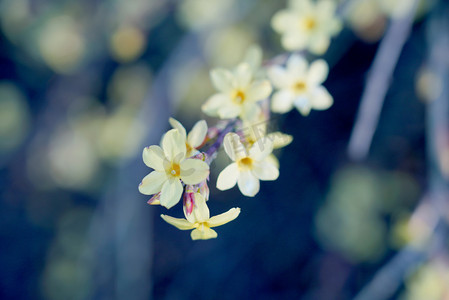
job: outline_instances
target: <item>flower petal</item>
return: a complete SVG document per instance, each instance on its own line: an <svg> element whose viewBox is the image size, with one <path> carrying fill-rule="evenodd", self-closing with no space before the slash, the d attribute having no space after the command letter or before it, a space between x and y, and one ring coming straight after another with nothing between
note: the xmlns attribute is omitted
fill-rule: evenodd
<svg viewBox="0 0 449 300"><path fill-rule="evenodd" d="M303 75L307 71L308 65L308 63L304 56L296 54L292 54L289 58L286 64L287 70L290 74L295 74L295 76L299 76Z"/></svg>
<svg viewBox="0 0 449 300"><path fill-rule="evenodd" d="M195 193L194 196L194 207L191 215L193 215L193 219L194 219L196 223L202 223L208 220L209 220L210 216L209 210L206 203L205 198L199 193Z"/></svg>
<svg viewBox="0 0 449 300"><path fill-rule="evenodd" d="M227 104L218 109L218 116L222 119L231 119L237 117L241 113L242 109L242 107L231 103L227 103Z"/></svg>
<svg viewBox="0 0 449 300"><path fill-rule="evenodd" d="M273 143L270 139L266 137L261 137L263 138L258 139L252 146L249 151L249 157L256 161L260 161L266 158L273 150Z"/></svg>
<svg viewBox="0 0 449 300"><path fill-rule="evenodd" d="M207 222L210 227L214 227L223 225L237 218L240 213L240 208L233 208L228 211L224 213L211 217L208 222Z"/></svg>
<svg viewBox="0 0 449 300"><path fill-rule="evenodd" d="M292 142L293 138L291 135L285 134L281 132L277 131L278 132L274 132L267 135L267 138L271 140L273 143L273 149L277 149L282 148L288 145Z"/></svg>
<svg viewBox="0 0 449 300"><path fill-rule="evenodd" d="M245 121L255 121L255 119L259 116L260 116L262 110L261 109L260 105L257 104L259 103L251 102L245 102L242 107L242 112L241 110L240 118Z"/></svg>
<svg viewBox="0 0 449 300"><path fill-rule="evenodd" d="M270 82L266 80L262 80L264 81L258 81L251 84L247 90L246 96L247 96L246 102L247 101L255 102L268 98L272 91L272 87Z"/></svg>
<svg viewBox="0 0 449 300"><path fill-rule="evenodd" d="M162 219L171 225L181 230L187 230L192 229L196 226L195 225L187 221L186 219L176 218L162 214L160 215Z"/></svg>
<svg viewBox="0 0 449 300"><path fill-rule="evenodd" d="M173 118L169 118L169 122L172 127L173 128L178 130L185 139L186 137L186 131L184 127L180 122Z"/></svg>
<svg viewBox="0 0 449 300"><path fill-rule="evenodd" d="M161 191L164 184L168 179L165 173L166 172L153 171L143 178L143 179L139 186L139 192L146 195L150 195L155 194Z"/></svg>
<svg viewBox="0 0 449 300"><path fill-rule="evenodd" d="M287 31L295 22L297 18L288 10L281 10L274 15L271 21L271 25L275 31L279 32L280 33Z"/></svg>
<svg viewBox="0 0 449 300"><path fill-rule="evenodd" d="M307 81L309 84L314 86L319 85L325 81L328 75L329 69L329 67L327 63L322 59L318 59L311 63L310 67L308 72Z"/></svg>
<svg viewBox="0 0 449 300"><path fill-rule="evenodd" d="M212 96L203 104L201 108L204 113L210 116L218 116L218 112L220 108L229 103L231 100L228 95L223 94L219 93L221 94L216 94Z"/></svg>
<svg viewBox="0 0 449 300"><path fill-rule="evenodd" d="M237 66L237 67L234 72L234 88L240 89L244 89L250 84L252 77L252 73L250 65L247 63L242 63Z"/></svg>
<svg viewBox="0 0 449 300"><path fill-rule="evenodd" d="M216 89L221 92L225 93L231 90L233 86L233 81L234 77L232 73L229 71L225 69L214 69L210 72L210 76L213 84Z"/></svg>
<svg viewBox="0 0 449 300"><path fill-rule="evenodd" d="M311 97L311 105L313 109L320 110L324 110L329 108L333 103L333 98L329 93L323 86L320 86L314 90Z"/></svg>
<svg viewBox="0 0 449 300"><path fill-rule="evenodd" d="M183 182L190 185L197 184L206 179L209 174L209 165L203 161L196 159L185 159L180 164L180 176Z"/></svg>
<svg viewBox="0 0 449 300"><path fill-rule="evenodd" d="M240 136L235 133L230 133L226 134L223 141L223 145L226 152L230 159L234 161L242 157L248 156L247 155L246 150L244 146L241 142L240 140Z"/></svg>
<svg viewBox="0 0 449 300"><path fill-rule="evenodd" d="M202 239L200 240L205 240L218 237L217 236L217 232L212 229L208 227L204 226L205 227L201 230L198 228L194 230L191 232L191 236L192 240L197 240Z"/></svg>
<svg viewBox="0 0 449 300"><path fill-rule="evenodd" d="M189 133L187 137L187 142L192 148L196 148L200 146L204 141L206 137L208 129L208 128L207 124L205 120L201 120L197 122Z"/></svg>
<svg viewBox="0 0 449 300"><path fill-rule="evenodd" d="M186 153L186 140L177 129L172 129L167 132L163 138L162 143L162 147L166 157L171 162L176 161L174 162L179 162L185 157Z"/></svg>
<svg viewBox="0 0 449 300"><path fill-rule="evenodd" d="M321 55L325 53L329 47L330 43L330 39L328 35L323 34L319 34L317 35L313 35L310 39L309 44L309 48L310 52L317 55Z"/></svg>
<svg viewBox="0 0 449 300"><path fill-rule="evenodd" d="M299 33L295 31L288 31L282 36L281 40L283 47L287 50L291 51L302 50L306 48L308 44L310 38L308 34L303 34L305 33L297 34Z"/></svg>
<svg viewBox="0 0 449 300"><path fill-rule="evenodd" d="M263 161L261 162L255 162L253 166L252 172L258 179L268 181L276 180L279 176L279 170L273 164L268 161Z"/></svg>
<svg viewBox="0 0 449 300"><path fill-rule="evenodd" d="M294 96L294 95L291 91L287 90L281 90L273 94L272 98L271 109L273 112L280 113L285 113L289 111L293 108Z"/></svg>
<svg viewBox="0 0 449 300"><path fill-rule="evenodd" d="M231 164L226 167L226 168L222 170L218 177L216 185L219 190L227 190L235 186L236 183L239 175L239 171L238 168L237 163L231 163Z"/></svg>
<svg viewBox="0 0 449 300"><path fill-rule="evenodd" d="M274 66L270 68L269 68L267 72L267 74L269 78L273 85L277 88L285 88L291 85L292 84L292 80L289 75L285 69L279 66Z"/></svg>
<svg viewBox="0 0 449 300"><path fill-rule="evenodd" d="M248 48L248 49L245 54L244 62L248 63L250 66L252 70L252 72L255 72L261 67L263 55L261 47L257 45L253 45Z"/></svg>
<svg viewBox="0 0 449 300"><path fill-rule="evenodd" d="M159 171L164 171L164 165L165 155L162 149L158 146L153 145L153 146L148 147L144 148L142 156L143 158L144 163L149 167Z"/></svg>
<svg viewBox="0 0 449 300"><path fill-rule="evenodd" d="M240 172L240 174L238 180L238 186L243 195L251 197L255 196L258 192L260 188L260 184L258 179L250 172L252 171L243 171L245 172Z"/></svg>
<svg viewBox="0 0 449 300"><path fill-rule="evenodd" d="M183 187L179 179L173 178L171 178L165 182L162 187L160 201L161 205L167 208L168 209L172 207L178 203L182 195L183 189Z"/></svg>

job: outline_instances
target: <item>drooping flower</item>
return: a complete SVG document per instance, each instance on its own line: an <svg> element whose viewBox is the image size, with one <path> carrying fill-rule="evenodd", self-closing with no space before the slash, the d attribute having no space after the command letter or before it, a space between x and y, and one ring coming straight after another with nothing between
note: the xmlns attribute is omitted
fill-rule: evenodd
<svg viewBox="0 0 449 300"><path fill-rule="evenodd" d="M289 0L289 8L278 12L272 17L272 25L273 29L282 35L281 41L284 48L289 51L308 50L312 53L321 55L326 52L329 46L331 37L336 35L342 29L342 23L340 19L336 17L335 13L336 9L336 5L335 1L327 0L319 0L315 1L309 0Z"/></svg>
<svg viewBox="0 0 449 300"><path fill-rule="evenodd" d="M183 190L183 186L181 181L186 184L197 184L206 179L209 173L209 165L203 161L198 159L186 159L186 147L184 138L177 129L172 129L165 134L162 141L162 148L158 146L152 146L148 147L143 150L143 160L146 165L155 170L143 178L139 186L139 191L143 194L150 195L160 193L159 200L161 205L170 208L180 201Z"/></svg>
<svg viewBox="0 0 449 300"><path fill-rule="evenodd" d="M260 109L256 102L266 99L271 94L272 86L268 80L254 80L254 75L251 66L247 63L243 63L238 66L232 72L225 69L216 69L212 70L210 75L213 84L219 92L208 99L202 107L203 112L211 116L218 117L222 119L229 119L237 117L244 119L251 119L259 113Z"/></svg>
<svg viewBox="0 0 449 300"><path fill-rule="evenodd" d="M327 63L321 59L315 60L309 65L305 58L299 55L292 55L287 61L286 68L279 66L273 66L268 71L268 75L273 84L278 90L273 94L272 99L271 108L273 112L282 113L288 112L295 106L302 115L308 115L311 109L324 110L330 107L333 102L333 98L322 84L326 80L329 70Z"/></svg>
<svg viewBox="0 0 449 300"><path fill-rule="evenodd" d="M273 147L272 141L264 137L258 140L248 149L242 144L239 136L234 133L229 133L225 136L223 145L226 152L233 162L224 169L219 175L217 181L217 188L221 190L226 190L232 188L237 184L243 195L251 197L258 193L260 186L259 180L274 180L278 178L279 174L279 170L268 158L272 151Z"/></svg>
<svg viewBox="0 0 449 300"><path fill-rule="evenodd" d="M206 121L202 120L198 121L193 127L191 131L187 134L185 129L183 125L178 121L173 118L170 118L169 121L170 124L173 128L178 130L185 139L186 149L186 157L190 157L199 153L198 148L202 145L205 140L208 131L208 127Z"/></svg>
<svg viewBox="0 0 449 300"><path fill-rule="evenodd" d="M223 225L237 218L240 212L240 208L233 208L226 212L216 216L210 217L210 213L203 196L196 192L193 199L189 199L189 204L184 206L184 214L186 219L176 218L165 215L161 215L162 219L168 223L176 227L181 230L187 230L194 229L191 233L192 240L196 240L201 239L205 240L217 237L217 232L210 228Z"/></svg>

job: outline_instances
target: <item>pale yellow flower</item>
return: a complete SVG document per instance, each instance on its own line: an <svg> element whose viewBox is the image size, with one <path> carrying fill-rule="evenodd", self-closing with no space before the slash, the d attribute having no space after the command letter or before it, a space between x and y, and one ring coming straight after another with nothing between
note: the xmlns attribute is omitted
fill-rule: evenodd
<svg viewBox="0 0 449 300"><path fill-rule="evenodd" d="M299 55L292 55L288 60L285 68L278 66L271 67L268 71L268 75L273 84L278 90L272 97L271 108L273 112L282 113L288 112L295 106L301 114L308 115L311 109L324 110L330 107L333 103L333 98L322 84L326 80L329 70L327 63L321 59L315 60L309 65L305 58Z"/></svg>
<svg viewBox="0 0 449 300"><path fill-rule="evenodd" d="M165 134L162 141L162 148L158 146L152 146L148 147L143 150L143 160L146 165L155 170L146 176L139 185L139 191L143 194L150 195L160 193L160 205L170 208L179 202L183 191L183 186L181 181L186 184L197 184L206 179L209 174L209 165L203 161L196 159L186 159L186 150L185 139L177 129L172 129Z"/></svg>
<svg viewBox="0 0 449 300"><path fill-rule="evenodd" d="M273 149L273 142L265 137L258 140L248 149L242 144L238 135L234 133L229 133L225 136L223 145L226 152L233 162L220 173L217 180L217 188L221 190L226 190L232 188L237 184L243 195L251 197L258 193L260 186L259 180L274 180L278 178L279 174L278 168L273 164L271 159L268 158Z"/></svg>
<svg viewBox="0 0 449 300"><path fill-rule="evenodd" d="M186 157L190 157L195 155L199 153L197 149L202 145L205 139L207 134L208 128L206 121L202 120L197 122L189 133L188 136L185 129L183 125L178 121L173 118L170 118L169 121L170 124L173 128L178 130L185 139L186 149Z"/></svg>
<svg viewBox="0 0 449 300"><path fill-rule="evenodd" d="M241 63L235 70L231 71L224 69L216 69L212 70L210 75L213 84L219 92L208 99L202 107L203 112L208 115L218 117L222 119L229 119L237 117L244 119L252 119L260 112L260 108L257 103L258 102L265 99L271 94L272 88L269 80L254 80L254 75L251 66L247 63Z"/></svg>
<svg viewBox="0 0 449 300"><path fill-rule="evenodd" d="M336 9L336 2L329 0L320 0L316 1L306 0L289 0L289 8L278 12L272 17L272 25L273 29L282 35L281 42L285 49L290 51L303 50L308 50L315 54L322 54L326 52L330 43L330 38L340 32L342 27L342 23L340 19L336 17L335 13Z"/></svg>
<svg viewBox="0 0 449 300"><path fill-rule="evenodd" d="M194 205L192 213L188 214L184 206L184 212L186 219L176 218L165 215L160 215L165 221L181 230L187 230L194 229L191 233L192 240L196 240L201 239L205 240L218 237L216 231L210 228L223 225L237 218L240 212L240 208L233 208L226 212L216 216L210 217L210 214L204 198L200 193L195 193L194 198Z"/></svg>

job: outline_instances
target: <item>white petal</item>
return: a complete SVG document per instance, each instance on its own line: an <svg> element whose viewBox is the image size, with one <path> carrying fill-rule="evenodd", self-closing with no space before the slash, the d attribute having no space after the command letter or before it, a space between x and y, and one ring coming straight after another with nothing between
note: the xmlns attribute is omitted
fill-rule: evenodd
<svg viewBox="0 0 449 300"><path fill-rule="evenodd" d="M230 97L224 94L216 94L212 96L202 105L201 109L204 113L210 116L218 116L218 110L229 103L231 101Z"/></svg>
<svg viewBox="0 0 449 300"><path fill-rule="evenodd" d="M295 54L291 55L286 64L287 70L290 74L295 74L296 76L300 76L304 74L307 70L308 66L308 63L304 56L298 54Z"/></svg>
<svg viewBox="0 0 449 300"><path fill-rule="evenodd" d="M279 174L279 170L273 164L268 161L264 161L260 162L255 162L253 166L252 172L258 179L263 180L269 181L278 179Z"/></svg>
<svg viewBox="0 0 449 300"><path fill-rule="evenodd" d="M285 31L291 28L292 24L294 24L296 19L297 19L290 11L286 10L281 10L274 15L271 21L271 25L275 31L280 32L280 33Z"/></svg>
<svg viewBox="0 0 449 300"><path fill-rule="evenodd" d="M186 140L177 129L172 129L167 132L163 138L162 143L162 147L166 157L169 161L174 162L172 161L178 162L182 160L185 156L186 152Z"/></svg>
<svg viewBox="0 0 449 300"><path fill-rule="evenodd" d="M293 51L297 51L305 49L307 46L310 38L309 34L299 33L296 31L289 31L283 35L281 41L283 46L286 50Z"/></svg>
<svg viewBox="0 0 449 300"><path fill-rule="evenodd" d="M257 103L251 102L246 102L242 107L242 112L241 110L240 118L245 121L255 121L257 118L261 113L261 107Z"/></svg>
<svg viewBox="0 0 449 300"><path fill-rule="evenodd" d="M204 226L205 227L201 230L198 228L194 230L191 232L191 236L192 240L197 240L202 239L200 240L205 240L218 237L217 236L217 232L212 229L208 227Z"/></svg>
<svg viewBox="0 0 449 300"><path fill-rule="evenodd" d="M158 146L153 146L155 145L148 147L144 148L142 156L143 156L143 160L146 165L151 168L156 169L154 170L164 171L163 161L166 159L163 150Z"/></svg>
<svg viewBox="0 0 449 300"><path fill-rule="evenodd" d="M187 137L187 141L189 145L193 148L197 148L198 147L203 143L205 139L207 134L208 128L207 124L205 120L201 120L197 122L189 133Z"/></svg>
<svg viewBox="0 0 449 300"><path fill-rule="evenodd" d="M254 72L260 68L262 62L262 58L263 54L262 53L262 49L257 45L252 45L246 52L245 56L244 61L245 62L249 64L253 72Z"/></svg>
<svg viewBox="0 0 449 300"><path fill-rule="evenodd" d="M247 100L245 101L249 101L254 102L262 100L268 98L272 91L272 87L269 81L265 80L263 81L258 81L251 84L247 90L246 94Z"/></svg>
<svg viewBox="0 0 449 300"><path fill-rule="evenodd" d="M144 177L142 181L139 186L139 192L146 195L150 195L155 194L161 191L164 183L168 180L167 176L166 176L165 172L162 172L154 171Z"/></svg>
<svg viewBox="0 0 449 300"><path fill-rule="evenodd" d="M317 55L321 55L325 53L329 47L330 43L330 39L329 36L322 34L318 35L315 35L311 37L309 44L309 48L310 52Z"/></svg>
<svg viewBox="0 0 449 300"><path fill-rule="evenodd" d="M245 157L247 153L245 148L243 144L242 144L240 140L240 136L235 133L229 133L224 137L223 144L224 148L226 152L230 159L234 161L242 157Z"/></svg>
<svg viewBox="0 0 449 300"><path fill-rule="evenodd" d="M178 130L185 139L186 137L186 131L184 127L180 122L173 118L169 118L169 122L172 127L173 128Z"/></svg>
<svg viewBox="0 0 449 300"><path fill-rule="evenodd" d="M278 170L279 168L279 161L274 154L270 154L264 161L265 161L271 164L277 168Z"/></svg>
<svg viewBox="0 0 449 300"><path fill-rule="evenodd" d="M278 132L274 132L267 135L267 138L271 140L273 143L273 149L277 149L282 148L288 145L292 142L293 138L291 135L285 134L281 132L277 131Z"/></svg>
<svg viewBox="0 0 449 300"><path fill-rule="evenodd" d="M312 11L314 7L313 6L311 1L307 0L290 0L289 3L289 7L293 8L293 9L301 12L302 13L306 13Z"/></svg>
<svg viewBox="0 0 449 300"><path fill-rule="evenodd" d="M192 212L193 217L196 221L196 223L202 223L208 220L209 220L210 216L209 210L207 206L206 202L203 196L199 193L195 193L194 198L194 205L195 205Z"/></svg>
<svg viewBox="0 0 449 300"><path fill-rule="evenodd" d="M240 208L233 208L228 211L224 213L211 217L208 222L207 222L210 227L213 227L220 226L229 222L237 218L240 213Z"/></svg>
<svg viewBox="0 0 449 300"><path fill-rule="evenodd" d="M238 180L238 186L243 195L251 197L255 196L258 192L260 188L259 180L250 172L252 171L243 171L245 172L240 172L240 174Z"/></svg>
<svg viewBox="0 0 449 300"><path fill-rule="evenodd" d="M292 84L292 80L291 78L285 69L279 66L274 66L270 68L269 68L267 72L267 74L270 80L275 87L280 89L285 88L291 85Z"/></svg>
<svg viewBox="0 0 449 300"><path fill-rule="evenodd" d="M160 199L160 204L168 209L172 207L178 203L182 195L183 189L183 187L179 179L173 178L171 178L165 182L162 187Z"/></svg>
<svg viewBox="0 0 449 300"><path fill-rule="evenodd" d="M215 69L210 72L210 76L213 84L215 88L221 92L225 93L232 89L233 83L233 75L230 71L223 69Z"/></svg>
<svg viewBox="0 0 449 300"><path fill-rule="evenodd" d="M227 103L227 104L221 107L218 111L218 116L222 119L231 119L237 117L241 112L243 107L235 105L231 103Z"/></svg>
<svg viewBox="0 0 449 300"><path fill-rule="evenodd" d="M236 185L239 174L239 172L238 167L236 163L232 163L229 165L219 174L216 185L219 190L227 190L235 186L235 183Z"/></svg>
<svg viewBox="0 0 449 300"><path fill-rule="evenodd" d="M209 174L209 165L203 161L196 159L186 159L180 163L180 176L183 182L190 185L197 184L206 179Z"/></svg>
<svg viewBox="0 0 449 300"><path fill-rule="evenodd" d="M288 90L280 90L274 94L272 98L271 109L273 112L280 113L285 113L289 111L293 108L294 96L294 94Z"/></svg>
<svg viewBox="0 0 449 300"><path fill-rule="evenodd" d="M333 103L333 98L326 89L322 86L320 86L313 91L311 97L311 105L313 109L320 110L324 110L329 108Z"/></svg>
<svg viewBox="0 0 449 300"><path fill-rule="evenodd" d="M163 220L181 230L187 230L192 229L196 226L195 225L187 221L186 219L176 218L162 214L160 215Z"/></svg>
<svg viewBox="0 0 449 300"><path fill-rule="evenodd" d="M328 64L322 59L318 59L311 63L308 73L307 80L308 84L313 85L313 86L318 85L324 82L328 76L329 68Z"/></svg>
<svg viewBox="0 0 449 300"><path fill-rule="evenodd" d="M265 137L258 139L252 146L249 151L249 157L256 161L260 161L264 159L272 152L273 148L273 143L269 138Z"/></svg>
<svg viewBox="0 0 449 300"><path fill-rule="evenodd" d="M238 65L234 73L234 88L238 88L245 89L249 84L252 78L252 71L250 65L247 63L240 63L242 64Z"/></svg>

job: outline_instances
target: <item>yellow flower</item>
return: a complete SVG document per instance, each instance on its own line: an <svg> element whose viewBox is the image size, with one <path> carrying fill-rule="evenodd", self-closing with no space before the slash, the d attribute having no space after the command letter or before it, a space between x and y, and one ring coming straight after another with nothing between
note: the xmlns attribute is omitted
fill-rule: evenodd
<svg viewBox="0 0 449 300"><path fill-rule="evenodd" d="M211 116L217 116L222 119L229 119L237 117L244 119L251 119L258 115L260 108L257 104L257 102L267 98L271 94L272 88L270 82L266 80L253 80L254 75L251 66L247 63L242 63L232 72L225 69L216 69L212 70L210 75L213 84L219 92L208 99L202 107L203 112Z"/></svg>
<svg viewBox="0 0 449 300"><path fill-rule="evenodd" d="M224 139L223 145L226 152L233 162L220 173L217 180L217 188L221 190L226 190L232 188L237 184L243 195L252 197L258 193L260 186L259 180L276 180L279 175L279 171L276 165L272 163L272 160L268 158L273 149L273 145L272 141L265 137L259 139L247 150L245 146L241 143L240 138L236 133L228 133Z"/></svg>
<svg viewBox="0 0 449 300"><path fill-rule="evenodd" d="M165 215L161 215L162 219L181 230L187 230L194 229L191 233L192 240L196 240L201 239L205 240L217 237L217 232L210 227L216 227L227 223L237 218L240 212L240 208L233 208L226 212L210 218L210 214L204 198L201 194L195 192L194 199L194 205L192 213L188 214L184 206L184 212L186 219L176 218Z"/></svg>
<svg viewBox="0 0 449 300"><path fill-rule="evenodd" d="M342 21L335 16L336 6L335 2L328 0L320 0L316 1L306 0L289 0L289 9L279 11L272 17L272 25L273 29L282 35L281 41L284 48L290 51L303 50L307 49L314 54L322 54L327 51L330 43L330 38L338 33L342 27Z"/></svg>
<svg viewBox="0 0 449 300"><path fill-rule="evenodd" d="M158 146L152 146L148 147L143 150L143 160L146 165L155 170L143 178L139 186L139 191L143 194L150 195L160 193L160 205L170 208L179 202L183 191L183 186L181 181L186 184L197 184L206 179L209 173L209 165L203 161L196 159L186 159L186 147L184 138L177 129L172 129L165 134L162 141L162 148Z"/></svg>
<svg viewBox="0 0 449 300"><path fill-rule="evenodd" d="M308 115L311 109L324 110L330 107L333 102L333 98L322 84L326 79L328 74L329 68L327 64L324 60L320 59L314 61L309 65L305 58L299 55L292 55L288 60L285 68L278 66L271 67L268 71L268 75L273 84L278 90L272 97L271 108L273 112L282 113L288 112L295 106L302 115Z"/></svg>
<svg viewBox="0 0 449 300"><path fill-rule="evenodd" d="M187 136L184 126L178 121L173 118L170 118L169 121L170 124L173 128L178 130L185 139L186 149L186 157L190 157L195 155L199 153L197 149L202 145L206 137L208 129L206 121L202 120L197 122Z"/></svg>

